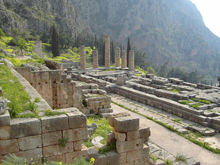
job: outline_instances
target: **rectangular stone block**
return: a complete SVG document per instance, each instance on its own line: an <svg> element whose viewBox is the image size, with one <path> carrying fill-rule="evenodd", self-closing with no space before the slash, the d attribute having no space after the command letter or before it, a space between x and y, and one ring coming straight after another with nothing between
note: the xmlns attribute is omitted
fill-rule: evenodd
<svg viewBox="0 0 220 165"><path fill-rule="evenodd" d="M66 143L66 144L65 148L64 146L56 145L43 147L43 153L44 157L49 157L57 155L61 155L65 153L72 153L74 151L73 148L73 142L69 142L71 143Z"/></svg>
<svg viewBox="0 0 220 165"><path fill-rule="evenodd" d="M61 131L57 131L55 132L48 133L44 133L43 132L42 137L43 146L46 146L59 144L59 139L63 138L62 137L62 133Z"/></svg>
<svg viewBox="0 0 220 165"><path fill-rule="evenodd" d="M109 164L120 165L120 155L115 151L111 151L106 153L107 159L107 163Z"/></svg>
<svg viewBox="0 0 220 165"><path fill-rule="evenodd" d="M86 150L81 150L83 151L79 151L70 153L66 153L65 155L66 163L71 164L77 159L80 159L82 157L87 157L88 153L88 151Z"/></svg>
<svg viewBox="0 0 220 165"><path fill-rule="evenodd" d="M49 157L47 157L47 160L50 161L62 162L63 164L66 163L66 159L65 154L61 154L63 155L57 155Z"/></svg>
<svg viewBox="0 0 220 165"><path fill-rule="evenodd" d="M115 139L118 139L116 140L122 142L125 141L126 137L126 134L125 133L115 132Z"/></svg>
<svg viewBox="0 0 220 165"><path fill-rule="evenodd" d="M139 160L142 159L150 157L149 156L149 146L148 148L145 144L145 147L142 149L131 151L127 152L127 162L131 162L135 160Z"/></svg>
<svg viewBox="0 0 220 165"><path fill-rule="evenodd" d="M114 121L114 127L117 132L129 132L134 131L139 129L139 118L129 117L122 117L118 118L115 118Z"/></svg>
<svg viewBox="0 0 220 165"><path fill-rule="evenodd" d="M29 150L37 148L41 148L42 146L42 142L41 135L36 135L38 136L31 136L20 138L18 140L19 145L19 149L23 151L25 150Z"/></svg>
<svg viewBox="0 0 220 165"><path fill-rule="evenodd" d="M11 126L0 126L0 140L6 140L10 139L11 130Z"/></svg>
<svg viewBox="0 0 220 165"><path fill-rule="evenodd" d="M55 116L47 117L43 117L41 118L42 130L43 133L58 131L63 130L67 130L69 128L68 123L68 118L67 116L63 114L64 115Z"/></svg>
<svg viewBox="0 0 220 165"><path fill-rule="evenodd" d="M123 153L119 154L120 156L120 164L122 164L127 162L127 153Z"/></svg>
<svg viewBox="0 0 220 165"><path fill-rule="evenodd" d="M87 128L77 128L79 129L74 129L64 130L63 133L63 137L68 139L68 142L75 141L83 140L87 140L88 139L88 135Z"/></svg>
<svg viewBox="0 0 220 165"><path fill-rule="evenodd" d="M36 148L36 149L24 151L16 152L18 153L12 153L14 154L18 157L23 157L27 159L27 163L28 161L30 162L32 158L33 160L34 161L38 161L38 163L41 159L42 152L42 148Z"/></svg>
<svg viewBox="0 0 220 165"><path fill-rule="evenodd" d="M148 128L140 128L139 131L140 138L148 138L151 134L149 126Z"/></svg>
<svg viewBox="0 0 220 165"><path fill-rule="evenodd" d="M144 139L136 139L138 140L127 141L121 142L117 141L116 144L116 148L118 153L121 153L129 151L136 150L143 148L143 145Z"/></svg>
<svg viewBox="0 0 220 165"><path fill-rule="evenodd" d="M38 118L27 119L21 118L23 119L19 118L21 119L13 119L11 122L11 139L24 137L29 136L41 135L41 124L40 120L36 119Z"/></svg>
<svg viewBox="0 0 220 165"><path fill-rule="evenodd" d="M137 131L127 132L126 135L126 140L129 141L137 139L139 139L140 136L139 131L140 130L135 130Z"/></svg>
<svg viewBox="0 0 220 165"><path fill-rule="evenodd" d="M96 159L95 160L94 165L106 165L107 163L107 159L106 155L103 154L102 156L101 154L97 156L99 157Z"/></svg>
<svg viewBox="0 0 220 165"><path fill-rule="evenodd" d="M74 141L73 143L74 151L81 151L82 145L82 144L84 140L80 140L78 141Z"/></svg>
<svg viewBox="0 0 220 165"><path fill-rule="evenodd" d="M10 125L10 116L8 111L6 110L4 114L0 115L0 126L6 126Z"/></svg>
<svg viewBox="0 0 220 165"><path fill-rule="evenodd" d="M144 158L146 159L136 160L135 161L134 165L150 165L152 164L148 162L150 162L149 159L150 158ZM158 164L158 161L157 164L157 165L162 165L160 163ZM165 164L165 163L164 162L164 164Z"/></svg>
<svg viewBox="0 0 220 165"><path fill-rule="evenodd" d="M68 118L69 122L69 128L73 129L78 128L87 127L87 120L85 115L80 112L75 112L77 113L67 113Z"/></svg>
<svg viewBox="0 0 220 165"><path fill-rule="evenodd" d="M17 139L14 139L10 140L0 140L0 155L7 154L7 153L11 153L18 152L19 150L18 140Z"/></svg>

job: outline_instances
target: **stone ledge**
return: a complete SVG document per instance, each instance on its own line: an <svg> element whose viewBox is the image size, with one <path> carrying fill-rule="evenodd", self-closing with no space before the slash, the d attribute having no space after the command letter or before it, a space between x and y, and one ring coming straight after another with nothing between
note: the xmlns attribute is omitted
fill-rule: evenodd
<svg viewBox="0 0 220 165"><path fill-rule="evenodd" d="M6 110L4 114L0 115L0 126L6 126L10 125L10 116L8 111Z"/></svg>

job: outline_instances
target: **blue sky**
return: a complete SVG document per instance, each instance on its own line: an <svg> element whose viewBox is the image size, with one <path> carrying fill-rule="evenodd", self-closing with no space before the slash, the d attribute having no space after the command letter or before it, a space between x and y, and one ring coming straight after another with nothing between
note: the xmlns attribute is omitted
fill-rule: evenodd
<svg viewBox="0 0 220 165"><path fill-rule="evenodd" d="M196 5L198 10L199 10L203 17L203 20L206 25L213 33L219 37L220 37L220 4L220 0L191 0L191 2L192 2Z"/></svg>

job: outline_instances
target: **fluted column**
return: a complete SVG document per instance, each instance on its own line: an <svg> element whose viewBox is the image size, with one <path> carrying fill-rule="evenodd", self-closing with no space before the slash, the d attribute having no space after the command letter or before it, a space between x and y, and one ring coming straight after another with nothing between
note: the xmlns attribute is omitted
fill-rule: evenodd
<svg viewBox="0 0 220 165"><path fill-rule="evenodd" d="M99 67L98 64L98 51L97 50L93 50L93 68L96 69Z"/></svg>
<svg viewBox="0 0 220 165"><path fill-rule="evenodd" d="M105 36L105 68L110 68L110 36L106 35Z"/></svg>
<svg viewBox="0 0 220 165"><path fill-rule="evenodd" d="M120 48L118 47L116 47L115 52L115 67L120 67Z"/></svg>
<svg viewBox="0 0 220 165"><path fill-rule="evenodd" d="M134 52L135 51L131 50L129 52L129 70L134 70Z"/></svg>
<svg viewBox="0 0 220 165"><path fill-rule="evenodd" d="M85 51L85 47L86 46L82 45L80 47L80 68L81 70L85 70L86 68L86 62Z"/></svg>
<svg viewBox="0 0 220 165"><path fill-rule="evenodd" d="M126 50L122 50L122 68L127 68L127 57Z"/></svg>

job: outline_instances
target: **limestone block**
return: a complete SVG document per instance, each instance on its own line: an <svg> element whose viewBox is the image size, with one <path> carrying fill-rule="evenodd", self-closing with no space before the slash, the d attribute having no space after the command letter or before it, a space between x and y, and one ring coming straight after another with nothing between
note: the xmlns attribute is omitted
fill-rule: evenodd
<svg viewBox="0 0 220 165"><path fill-rule="evenodd" d="M68 123L68 118L67 116L63 114L64 115L55 116L47 117L43 117L41 118L42 130L43 133L57 131L63 130L67 130L69 128Z"/></svg>
<svg viewBox="0 0 220 165"><path fill-rule="evenodd" d="M33 159L33 161L40 161L41 159L42 152L42 148L36 148L36 149L24 151L16 152L18 153L12 153L14 154L18 157L23 157L27 159L27 161L31 161L32 157Z"/></svg>
<svg viewBox="0 0 220 165"><path fill-rule="evenodd" d="M11 122L11 139L24 137L29 136L41 135L41 124L40 120L39 120L35 118L30 119L26 119L22 118L23 119L13 119Z"/></svg>
<svg viewBox="0 0 220 165"><path fill-rule="evenodd" d="M44 133L43 132L42 137L43 146L46 146L59 144L59 139L63 138L62 137L62 133L61 131L57 131L55 132L48 133Z"/></svg>
<svg viewBox="0 0 220 165"><path fill-rule="evenodd" d="M84 140L80 140L78 141L74 141L73 146L74 144L73 148L74 146L74 151L81 151L82 145L82 144Z"/></svg>
<svg viewBox="0 0 220 165"><path fill-rule="evenodd" d="M110 116L109 117L109 123L113 128L114 126L114 118L123 117L129 116L131 115L125 112L122 113L114 114Z"/></svg>
<svg viewBox="0 0 220 165"><path fill-rule="evenodd" d="M0 126L0 140L6 140L10 139L11 130L11 126Z"/></svg>
<svg viewBox="0 0 220 165"><path fill-rule="evenodd" d="M77 128L79 129L74 129L64 130L63 133L63 137L67 138L69 142L74 141L82 140L86 140L88 139L88 135L87 128Z"/></svg>
<svg viewBox="0 0 220 165"><path fill-rule="evenodd" d="M88 151L87 150L83 150L83 151L72 152L70 153L66 153L65 156L66 163L71 164L76 160L74 159L80 159L82 157L87 157L88 153Z"/></svg>
<svg viewBox="0 0 220 165"><path fill-rule="evenodd" d="M135 160L139 160L141 159L148 158L149 156L149 147L145 145L143 149L136 150L127 152L127 162L131 162Z"/></svg>
<svg viewBox="0 0 220 165"><path fill-rule="evenodd" d="M75 113L67 113L67 114L69 121L69 128L74 129L74 128L78 128L87 127L87 121L86 117L83 113L79 112Z"/></svg>
<svg viewBox="0 0 220 165"><path fill-rule="evenodd" d="M14 139L10 140L0 140L0 155L10 153L18 152L19 150L18 140L17 139Z"/></svg>
<svg viewBox="0 0 220 165"><path fill-rule="evenodd" d="M107 134L107 144L106 145L108 146L115 143L116 142L115 135L113 132L111 132Z"/></svg>
<svg viewBox="0 0 220 165"><path fill-rule="evenodd" d="M61 162L65 163L66 161L66 159L65 154L61 154L63 155L57 155L49 157L47 157L47 160L52 161Z"/></svg>
<svg viewBox="0 0 220 165"><path fill-rule="evenodd" d="M125 141L126 137L126 134L125 133L115 132L115 139L118 139L116 140L122 142Z"/></svg>
<svg viewBox="0 0 220 165"><path fill-rule="evenodd" d="M139 118L129 117L121 117L119 118L115 118L114 121L114 128L115 128L117 132L129 132L134 131L139 129Z"/></svg>
<svg viewBox="0 0 220 165"><path fill-rule="evenodd" d="M94 165L106 165L107 163L107 159L106 155L102 154L101 156L101 154L97 156L99 157L96 159L95 160Z"/></svg>
<svg viewBox="0 0 220 165"><path fill-rule="evenodd" d="M132 162L128 163L124 163L120 165L135 165L135 162Z"/></svg>
<svg viewBox="0 0 220 165"><path fill-rule="evenodd" d="M151 134L149 126L148 128L140 128L139 131L140 138L146 138L150 136Z"/></svg>
<svg viewBox="0 0 220 165"><path fill-rule="evenodd" d="M143 145L144 139L136 139L138 140L126 141L122 142L118 141L116 143L116 148L118 153L121 153L129 151L136 150L143 148Z"/></svg>
<svg viewBox="0 0 220 165"><path fill-rule="evenodd" d="M107 163L109 164L120 165L120 155L115 151L111 151L106 153L107 159Z"/></svg>
<svg viewBox="0 0 220 165"><path fill-rule="evenodd" d="M5 126L10 125L10 116L8 111L6 110L4 114L0 115L0 126Z"/></svg>
<svg viewBox="0 0 220 165"><path fill-rule="evenodd" d="M151 165L151 162L150 164L149 158L144 158L146 159L136 160L135 161L134 165ZM166 164L165 163L165 165L166 165Z"/></svg>
<svg viewBox="0 0 220 165"><path fill-rule="evenodd" d="M66 143L66 144L65 148L64 146L56 145L43 147L43 155L46 157L48 157L56 155L61 155L65 153L72 153L74 151L73 148L73 142L69 142L71 143Z"/></svg>
<svg viewBox="0 0 220 165"><path fill-rule="evenodd" d="M127 132L126 135L126 140L129 141L134 140L140 138L140 135L139 130L137 130L135 131Z"/></svg>
<svg viewBox="0 0 220 165"><path fill-rule="evenodd" d="M20 138L18 139L19 147L19 148L21 151L34 149L37 148L41 148L42 146L42 142L41 135L36 135L38 136L31 136Z"/></svg>
<svg viewBox="0 0 220 165"><path fill-rule="evenodd" d="M124 153L119 154L120 156L120 164L126 163L127 161L127 153L126 152Z"/></svg>

